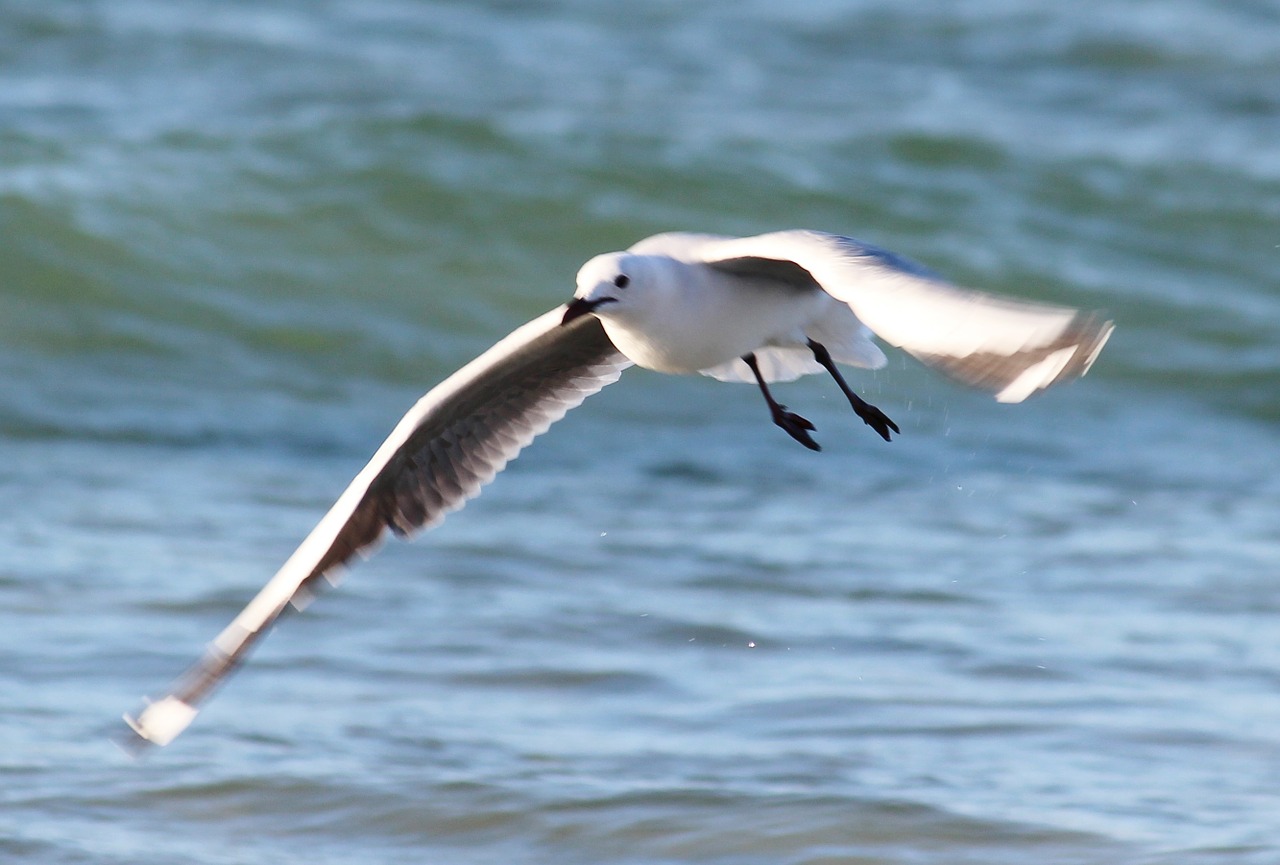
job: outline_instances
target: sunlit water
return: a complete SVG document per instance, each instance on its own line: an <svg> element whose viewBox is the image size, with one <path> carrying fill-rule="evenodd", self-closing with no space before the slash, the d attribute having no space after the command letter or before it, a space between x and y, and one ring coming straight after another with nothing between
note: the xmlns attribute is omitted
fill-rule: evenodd
<svg viewBox="0 0 1280 865"><path fill-rule="evenodd" d="M1204 0L1119 4L653 3L622 13L614 3L0 1L0 602L0 859L44 863L1077 863L1273 863L1280 860L1280 450L1280 60L1274 4ZM272 573L420 392L525 320L566 298L581 260L667 228L752 233L795 225L841 231L899 250L976 287L1112 311L1119 329L1088 379L1023 406L1005 407L941 381L900 356L855 383L903 427L900 440L879 442L825 380L783 386L779 397L816 422L824 453L810 454L770 425L755 389L633 371L537 442L473 504L412 545L391 544L278 630L177 744L135 763L110 743L121 713L174 676Z"/></svg>

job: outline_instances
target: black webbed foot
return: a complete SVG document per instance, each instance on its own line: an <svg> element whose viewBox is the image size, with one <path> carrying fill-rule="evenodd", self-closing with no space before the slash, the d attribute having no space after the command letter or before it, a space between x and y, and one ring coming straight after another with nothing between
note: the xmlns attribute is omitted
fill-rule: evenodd
<svg viewBox="0 0 1280 865"><path fill-rule="evenodd" d="M774 399L760 370L755 355L750 353L742 356L742 360L748 365L755 377L762 394L769 408L774 423L807 448L814 451L820 451L821 447L808 433L816 429L812 422L802 416L788 410Z"/></svg>
<svg viewBox="0 0 1280 865"><path fill-rule="evenodd" d="M890 431L900 434L900 429L885 413L875 406L859 399L860 405L854 402L853 407L856 414L886 441L891 441Z"/></svg>
<svg viewBox="0 0 1280 865"><path fill-rule="evenodd" d="M828 371L849 401L855 413L887 442L891 440L890 431L901 434L898 426L882 411L859 397L849 386L842 376L828 350L821 344L811 339L807 341L816 361Z"/></svg>
<svg viewBox="0 0 1280 865"><path fill-rule="evenodd" d="M816 429L813 423L801 415L788 411L784 405L779 404L773 407L772 417L774 422L794 439L812 451L821 451L821 447L808 433Z"/></svg>

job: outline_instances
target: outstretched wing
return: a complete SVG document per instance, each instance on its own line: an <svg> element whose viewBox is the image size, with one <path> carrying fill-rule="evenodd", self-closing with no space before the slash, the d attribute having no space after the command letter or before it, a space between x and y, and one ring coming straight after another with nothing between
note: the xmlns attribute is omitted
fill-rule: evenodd
<svg viewBox="0 0 1280 865"><path fill-rule="evenodd" d="M719 268L739 273L759 265L773 279L790 272L793 283L803 283L804 275L786 266L793 265L850 308L876 335L962 383L993 392L1000 402L1019 402L1049 386L1085 375L1113 330L1113 323L1100 313L1003 298L954 286L915 262L846 237L811 231L785 231L744 238L687 237L700 260Z"/></svg>
<svg viewBox="0 0 1280 865"><path fill-rule="evenodd" d="M291 602L301 607L314 593L317 581L381 539L387 530L402 536L432 525L473 497L527 444L588 397L618 379L631 362L616 350L596 318L588 315L562 327L563 306L524 325L426 394L405 416L333 506L264 588L210 645L203 657L176 681L164 697L149 702L137 716L124 716L138 738L132 744L167 744L192 721L201 702L233 671Z"/></svg>

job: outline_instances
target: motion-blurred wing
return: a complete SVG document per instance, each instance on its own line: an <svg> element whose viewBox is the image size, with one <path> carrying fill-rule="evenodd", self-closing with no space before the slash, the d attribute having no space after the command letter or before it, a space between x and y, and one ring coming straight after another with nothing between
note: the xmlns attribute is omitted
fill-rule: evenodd
<svg viewBox="0 0 1280 865"><path fill-rule="evenodd" d="M790 272L792 284L802 284L805 277L785 265L795 265L851 309L876 335L962 383L993 392L998 401L1016 403L1054 384L1085 375L1113 330L1113 324L1100 313L1009 299L957 287L918 264L850 238L810 231L786 231L752 237L731 239L707 238L695 247L699 259L724 271L745 274L762 259L761 275L776 279Z"/></svg>
<svg viewBox="0 0 1280 865"><path fill-rule="evenodd" d="M168 744L192 721L201 702L232 672L290 603L301 606L314 594L317 581L381 539L388 529L401 536L435 524L472 497L531 441L591 395L616 380L631 363L615 349L596 317L586 316L562 327L563 306L521 327L425 395L402 420L321 521L262 590L208 648L204 656L175 682L165 697L149 702L137 716L124 716L137 737L131 744Z"/></svg>

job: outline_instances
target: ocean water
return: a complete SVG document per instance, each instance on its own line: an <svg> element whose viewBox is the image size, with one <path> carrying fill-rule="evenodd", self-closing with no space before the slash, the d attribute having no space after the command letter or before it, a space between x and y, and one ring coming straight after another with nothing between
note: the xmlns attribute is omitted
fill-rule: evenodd
<svg viewBox="0 0 1280 865"><path fill-rule="evenodd" d="M1280 6L1260 0L1131 2L547 2L0 0L0 837L0 861L29 863L574 863L788 865L963 863L1277 863L1280 840ZM1021 406L1003 406L941 380L895 353L887 370L851 376L903 429L891 445L876 439L818 377L778 388L779 398L816 422L824 453L809 453L771 426L754 388L633 371L538 440L475 502L411 544L391 543L273 635L176 744L135 761L113 745L121 714L180 671L277 568L419 394L516 326L568 297L580 262L663 229L755 233L787 226L839 231L900 251L976 288L1111 311L1118 330L1088 378Z"/></svg>

